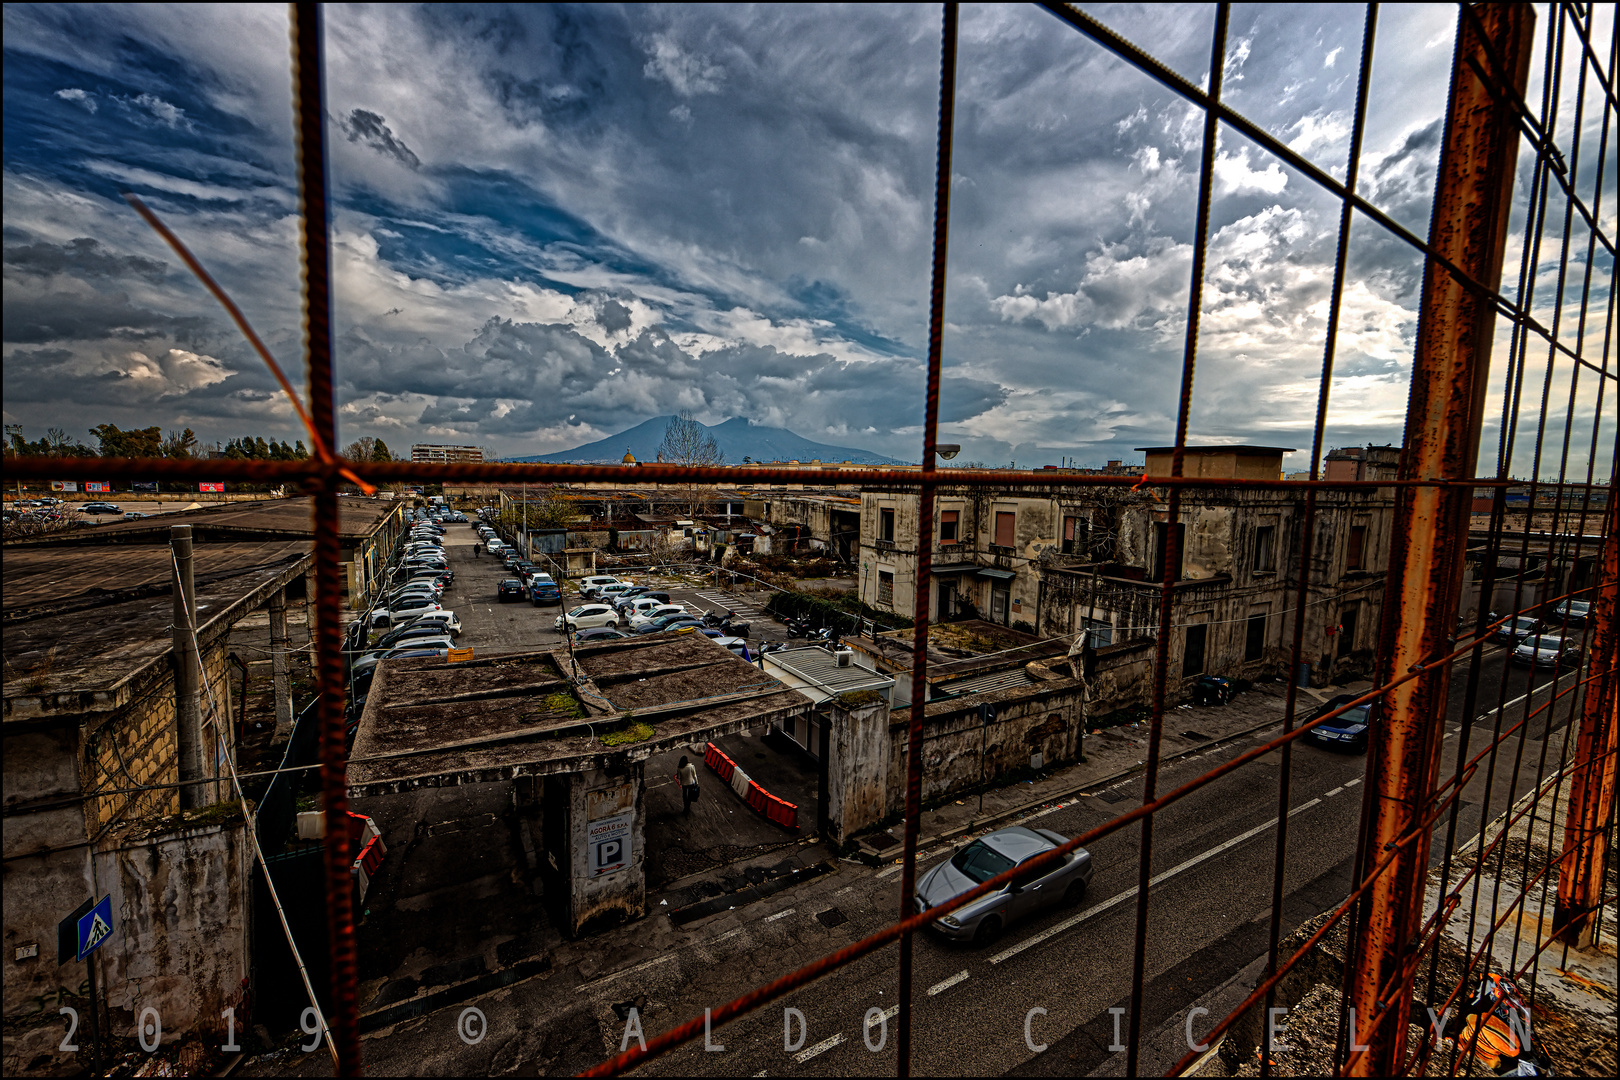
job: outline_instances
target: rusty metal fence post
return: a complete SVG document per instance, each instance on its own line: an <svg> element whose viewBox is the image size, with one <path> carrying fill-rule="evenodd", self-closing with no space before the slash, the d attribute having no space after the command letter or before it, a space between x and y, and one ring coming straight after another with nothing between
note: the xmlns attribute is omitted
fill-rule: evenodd
<svg viewBox="0 0 1620 1080"><path fill-rule="evenodd" d="M1587 686L1574 755L1554 919L1560 937L1569 946L1584 948L1594 943L1603 877L1610 851L1610 834L1614 827L1614 799L1616 780L1617 687L1615 622L1620 609L1615 597L1620 584L1619 511L1612 476L1602 549L1598 563L1598 579L1588 621L1593 628L1588 656L1594 678Z"/></svg>
<svg viewBox="0 0 1620 1080"><path fill-rule="evenodd" d="M1518 128L1510 100L1523 97L1535 15L1527 5L1491 4L1461 12L1429 240L1431 247L1473 281L1467 282L1432 258L1426 262L1400 478L1420 485L1399 488L1381 640L1379 682L1383 685L1448 653L1463 568L1471 490L1442 484L1474 475L1494 327L1495 306L1473 283L1495 289L1501 273L1518 149ZM1382 1022L1364 1036L1370 1050L1349 1062L1351 1075L1390 1075L1401 1071L1405 1058L1406 1010L1416 959L1412 948L1422 925L1429 844L1423 815L1434 797L1450 665L1437 663L1433 669L1384 693L1383 719L1369 755L1365 847L1369 867L1390 851L1400 851L1372 885L1351 934L1349 1002L1363 1026L1383 1011ZM1488 80L1500 69L1511 74L1513 96Z"/></svg>

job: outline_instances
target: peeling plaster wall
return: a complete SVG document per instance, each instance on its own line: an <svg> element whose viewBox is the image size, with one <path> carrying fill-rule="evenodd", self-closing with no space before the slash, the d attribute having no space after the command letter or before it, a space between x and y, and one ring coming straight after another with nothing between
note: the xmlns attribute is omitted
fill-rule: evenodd
<svg viewBox="0 0 1620 1080"><path fill-rule="evenodd" d="M249 891L251 887L251 847L244 823L235 820L217 825L190 825L167 832L141 826L115 837L96 853L95 884L111 897L115 938L102 949L100 976L115 1029L132 1030L144 1008L158 1010L165 1040L223 1028L222 1011L231 1006L241 1007L249 968Z"/></svg>
<svg viewBox="0 0 1620 1080"><path fill-rule="evenodd" d="M981 733L978 705L988 702L996 705L997 719L985 732L984 776L987 781L1029 765L1032 753L1041 752L1046 766L1073 761L1079 741L1079 731L1086 718L1083 683L1067 677L1026 687L929 704L924 715L922 797L925 802L977 787L980 781ZM888 814L903 813L906 795L906 767L910 720L902 719L889 724Z"/></svg>
<svg viewBox="0 0 1620 1080"><path fill-rule="evenodd" d="M886 701L880 700L857 705L848 705L829 701L819 708L823 716L830 716L828 776L828 818L835 838L841 842L882 820L888 810L886 780L891 771L890 707Z"/></svg>

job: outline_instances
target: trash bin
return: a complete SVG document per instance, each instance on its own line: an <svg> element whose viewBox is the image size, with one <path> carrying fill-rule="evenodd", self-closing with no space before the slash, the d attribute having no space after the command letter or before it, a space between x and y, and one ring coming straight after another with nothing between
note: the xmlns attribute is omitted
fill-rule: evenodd
<svg viewBox="0 0 1620 1080"><path fill-rule="evenodd" d="M1302 688L1310 687L1311 665L1309 662L1301 662L1298 666L1297 678L1296 685Z"/></svg>

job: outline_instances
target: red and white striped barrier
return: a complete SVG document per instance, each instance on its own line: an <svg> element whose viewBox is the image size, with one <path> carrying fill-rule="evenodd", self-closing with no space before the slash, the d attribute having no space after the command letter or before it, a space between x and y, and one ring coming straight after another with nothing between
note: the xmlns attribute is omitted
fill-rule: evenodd
<svg viewBox="0 0 1620 1080"><path fill-rule="evenodd" d="M708 743L703 761L742 798L746 804L772 821L788 829L797 831L797 806L770 794L753 780L713 743Z"/></svg>

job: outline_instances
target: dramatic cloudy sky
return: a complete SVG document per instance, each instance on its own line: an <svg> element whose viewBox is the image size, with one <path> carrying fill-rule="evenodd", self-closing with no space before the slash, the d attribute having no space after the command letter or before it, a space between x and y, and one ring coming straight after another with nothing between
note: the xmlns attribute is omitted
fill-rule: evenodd
<svg viewBox="0 0 1620 1080"><path fill-rule="evenodd" d="M327 7L343 439L478 442L503 455L560 450L682 408L711 423L735 416L915 461L920 449L938 57L937 7L423 7ZM6 6L4 418L35 436L47 425L190 425L206 438L294 435L289 408L219 311L117 196L137 191L193 246L290 369L300 365L287 21L284 7ZM944 437L987 464L1097 463L1172 437L1187 308L1201 116L1035 7L966 5L963 12L942 419ZM1192 424L1194 440L1310 446L1338 210L1314 185L1230 131L1220 141ZM1233 105L1324 167L1343 176L1364 15L1353 6L1259 5L1235 7L1224 72ZM1379 23L1361 191L1411 229L1426 232L1456 7L1386 5ZM1421 264L1364 219L1356 223L1329 413L1329 446L1400 440ZM1542 346L1525 381L1515 469L1526 473L1544 395L1549 445L1561 449L1572 393L1571 468L1584 474L1598 379L1557 366L1548 385ZM1096 14L1194 80L1208 78L1211 6L1096 7ZM1577 132L1573 65L1561 88L1558 139L1590 204L1602 110L1591 82ZM1593 262L1586 344L1598 362L1614 267L1601 248ZM1536 271L1541 314L1552 321L1558 245L1545 243ZM1610 471L1615 393L1597 433L1599 474ZM1485 468L1495 466L1501 387L1490 404ZM1613 145L1601 217L1615 234ZM1578 298L1588 257L1580 245L1564 293ZM1564 341L1577 342L1578 308L1564 305ZM1565 205L1554 199L1546 229L1561 228Z"/></svg>

